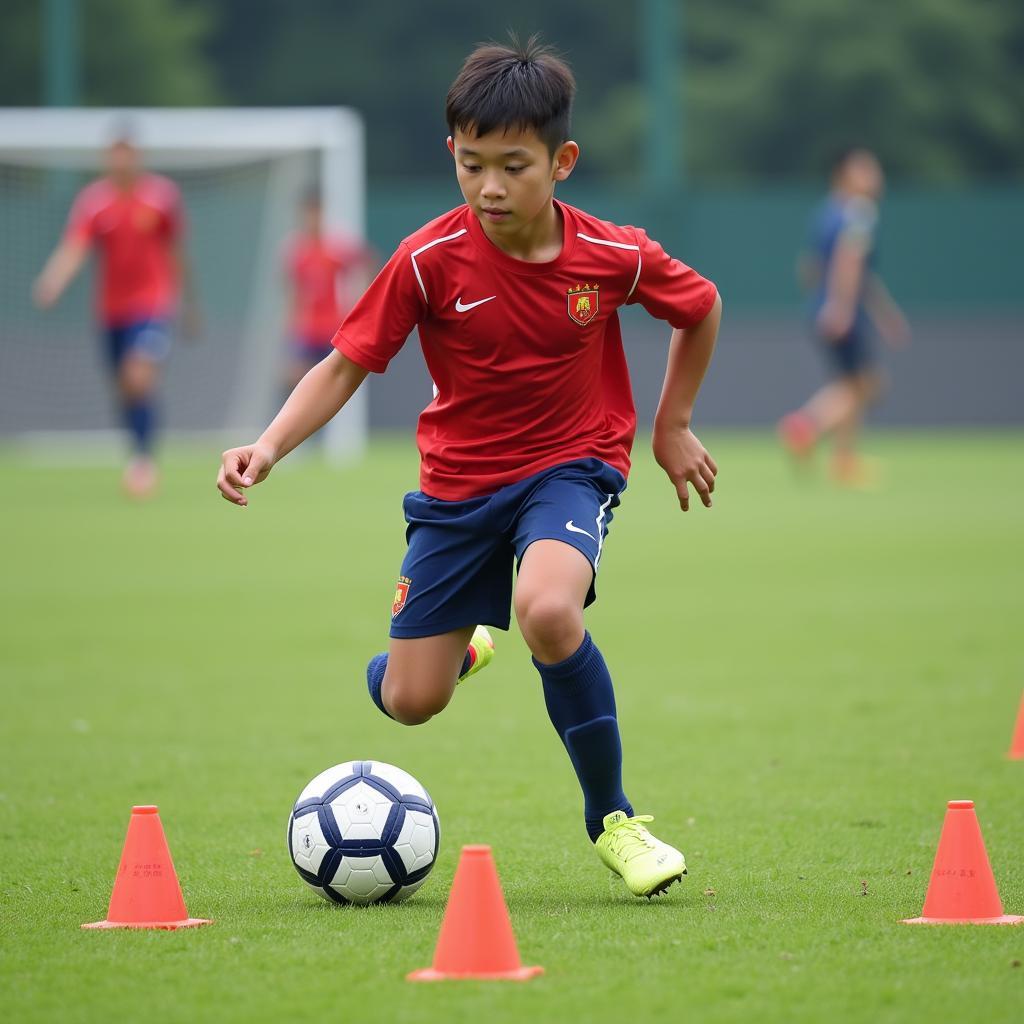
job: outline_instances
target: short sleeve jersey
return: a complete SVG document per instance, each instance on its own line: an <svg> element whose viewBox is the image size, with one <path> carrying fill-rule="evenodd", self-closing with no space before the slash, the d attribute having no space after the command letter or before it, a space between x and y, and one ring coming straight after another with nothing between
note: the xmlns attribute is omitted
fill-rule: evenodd
<svg viewBox="0 0 1024 1024"><path fill-rule="evenodd" d="M554 465L586 457L600 458L627 476L636 419L617 311L623 304L640 303L654 316L680 329L695 325L711 311L717 292L712 283L669 255L640 229L610 224L559 202L565 228L560 256L550 262L532 263L512 258L491 243L468 205L447 213L405 239L338 330L333 343L348 359L373 372L382 372L416 326L436 394L419 418L417 437L421 458L421 491L438 499L459 500L488 494Z"/></svg>
<svg viewBox="0 0 1024 1024"><path fill-rule="evenodd" d="M347 276L365 261L365 249L357 241L339 237L315 237L298 235L289 242L286 254L286 270L292 285L294 299L290 329L295 337L310 344L329 343L352 303L351 297L345 290Z"/></svg>
<svg viewBox="0 0 1024 1024"><path fill-rule="evenodd" d="M877 224L877 206L866 198L854 197L844 198L832 194L816 211L811 227L809 242L809 247L816 264L817 287L813 298L816 306L824 302L828 278L837 247L842 240L855 240L866 248L868 266L873 265L875 257L875 235Z"/></svg>
<svg viewBox="0 0 1024 1024"><path fill-rule="evenodd" d="M179 189L171 180L155 174L143 174L129 191L120 190L107 179L99 179L82 190L72 206L66 233L68 239L85 242L97 249L100 261L96 302L98 315L105 324L115 327L171 315L177 302L178 281L173 249L183 230L183 219Z"/></svg>

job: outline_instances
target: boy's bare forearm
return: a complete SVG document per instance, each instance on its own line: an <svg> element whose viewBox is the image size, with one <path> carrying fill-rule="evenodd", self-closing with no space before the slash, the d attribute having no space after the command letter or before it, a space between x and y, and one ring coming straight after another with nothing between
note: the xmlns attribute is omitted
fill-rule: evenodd
<svg viewBox="0 0 1024 1024"><path fill-rule="evenodd" d="M77 241L67 240L60 243L50 257L36 280L34 287L34 296L37 303L45 308L54 304L85 263L88 255L88 249L86 245Z"/></svg>
<svg viewBox="0 0 1024 1024"><path fill-rule="evenodd" d="M870 273L865 280L865 301L869 314L875 317L883 317L895 313L901 313L899 307L881 278L876 273Z"/></svg>
<svg viewBox="0 0 1024 1024"><path fill-rule="evenodd" d="M336 351L311 369L297 385L278 414L264 432L257 444L273 449L275 462L282 458L319 429L343 408L367 376L369 372Z"/></svg>
<svg viewBox="0 0 1024 1024"><path fill-rule="evenodd" d="M656 427L688 428L690 423L696 397L712 357L717 338L722 308L721 297L716 297L715 303L708 315L699 323L685 330L674 330L670 342L668 360L663 387L655 419Z"/></svg>
<svg viewBox="0 0 1024 1024"><path fill-rule="evenodd" d="M892 297L882 280L875 273L870 273L865 282L865 305L869 316L887 343L896 347L901 347L909 342L911 334L911 328L902 310Z"/></svg>
<svg viewBox="0 0 1024 1024"><path fill-rule="evenodd" d="M827 284L826 303L846 315L851 315L859 295L864 272L865 252L862 246L855 242L845 242L838 246L830 272Z"/></svg>

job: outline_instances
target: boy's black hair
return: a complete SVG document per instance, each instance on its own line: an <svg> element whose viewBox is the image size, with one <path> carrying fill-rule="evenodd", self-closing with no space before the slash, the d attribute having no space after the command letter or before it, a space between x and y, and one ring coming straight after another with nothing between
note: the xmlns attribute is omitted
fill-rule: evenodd
<svg viewBox="0 0 1024 1024"><path fill-rule="evenodd" d="M570 67L549 47L541 44L539 36L531 36L524 46L511 34L509 44L481 44L467 58L449 90L446 101L446 118L449 130L453 135L456 130L476 136L484 135L496 129L533 130L552 153L569 137L572 104L575 92L575 81Z"/></svg>

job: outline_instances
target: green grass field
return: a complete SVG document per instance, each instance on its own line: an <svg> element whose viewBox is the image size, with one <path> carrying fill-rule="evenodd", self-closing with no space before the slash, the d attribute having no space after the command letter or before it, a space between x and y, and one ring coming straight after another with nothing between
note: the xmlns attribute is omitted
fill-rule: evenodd
<svg viewBox="0 0 1024 1024"><path fill-rule="evenodd" d="M213 489L217 453L172 456L160 500L138 507L118 497L116 468L51 468L4 454L0 757L0 1015L5 1021L524 1020L865 1021L1019 1021L1024 998L1024 928L908 928L895 923L920 911L947 799L974 798L1007 912L1024 913L1024 763L1004 759L1024 680L1022 554L1024 451L1021 435L895 435L873 438L888 478L877 494L842 493L819 481L795 481L769 438L726 434L706 438L722 469L714 510L681 514L644 445L609 541L590 627L615 674L626 755L626 788L638 810L656 814L656 832L686 850L691 875L659 902L636 901L601 868L582 831L577 784L544 711L539 684L518 634L498 635L498 658L432 724L410 731L384 720L365 696L364 662L382 646L403 542L400 497L416 480L412 442L378 444L363 467L332 473L313 459L282 465L244 511L226 505ZM432 792L442 820L442 853L431 880L407 905L365 909L328 906L304 886L288 862L283 828L295 794L319 770L350 757L389 760L416 774ZM410 986L404 973L428 964L461 844L492 844L525 963L544 965L547 974L526 985L471 983ZM103 918L131 804L158 803L191 913L217 919L212 927L180 933L80 932L79 923Z"/></svg>

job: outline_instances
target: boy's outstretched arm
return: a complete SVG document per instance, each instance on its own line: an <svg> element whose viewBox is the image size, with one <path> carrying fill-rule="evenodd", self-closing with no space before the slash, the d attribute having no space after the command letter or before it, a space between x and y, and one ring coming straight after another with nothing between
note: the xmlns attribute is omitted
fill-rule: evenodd
<svg viewBox="0 0 1024 1024"><path fill-rule="evenodd" d="M655 418L652 444L656 461L665 471L676 488L681 509L687 512L689 507L688 484L692 484L706 507L711 507L717 466L690 428L693 406L715 346L722 310L721 298L717 297L711 310L702 321L684 330L674 329L670 343L668 361L662 392Z"/></svg>
<svg viewBox="0 0 1024 1024"><path fill-rule="evenodd" d="M295 388L276 417L255 443L224 451L217 482L218 489L226 500L243 507L249 504L243 490L263 481L276 463L337 414L359 387L369 372L335 350L305 375Z"/></svg>
<svg viewBox="0 0 1024 1024"><path fill-rule="evenodd" d="M89 250L85 242L75 239L66 239L59 243L33 284L33 298L38 308L49 309L57 302L61 295L86 262Z"/></svg>

